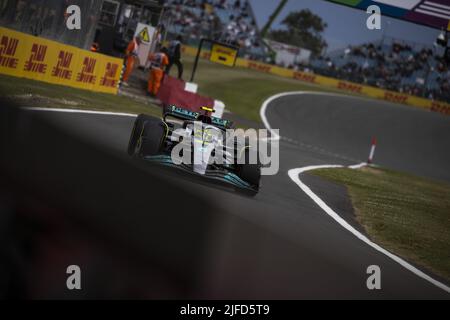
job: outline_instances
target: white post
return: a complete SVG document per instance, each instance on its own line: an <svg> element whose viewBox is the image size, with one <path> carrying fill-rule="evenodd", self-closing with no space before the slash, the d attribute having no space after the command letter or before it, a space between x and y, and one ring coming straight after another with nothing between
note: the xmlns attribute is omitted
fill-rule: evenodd
<svg viewBox="0 0 450 320"><path fill-rule="evenodd" d="M369 156L368 160L368 164L371 164L373 161L374 156L376 147L377 141L375 137L372 138L372 143Z"/></svg>

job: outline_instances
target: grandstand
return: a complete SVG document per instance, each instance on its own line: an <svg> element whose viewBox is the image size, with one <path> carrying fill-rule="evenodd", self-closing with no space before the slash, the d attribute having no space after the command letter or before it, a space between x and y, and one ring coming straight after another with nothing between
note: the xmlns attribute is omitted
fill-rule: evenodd
<svg viewBox="0 0 450 320"><path fill-rule="evenodd" d="M164 6L164 10L165 14L161 20L166 27L167 34L169 38L179 34L183 35L185 43L196 47L202 38L207 38L239 46L240 48L240 56L250 59L259 60L264 59L268 51L261 39L254 14L250 4L247 0L242 1L238 0L166 0Z"/></svg>
<svg viewBox="0 0 450 320"><path fill-rule="evenodd" d="M427 48L393 39L384 39L377 42L350 47L332 53L325 57L321 57L312 61L310 67L317 73L350 81L369 85L432 99L450 101L450 72L447 62L436 48Z"/></svg>
<svg viewBox="0 0 450 320"><path fill-rule="evenodd" d="M450 77L449 62L442 58L443 54L436 46L432 48L385 37L377 42L358 45L335 51L327 55L311 59L309 64L287 66L291 68L298 69L336 78L436 100L450 101ZM202 38L207 38L240 46L240 56L251 60L270 61L270 50L261 37L251 5L248 0L165 0L163 14L161 21L166 28L166 38L173 38L179 34L183 35L185 44L196 47Z"/></svg>

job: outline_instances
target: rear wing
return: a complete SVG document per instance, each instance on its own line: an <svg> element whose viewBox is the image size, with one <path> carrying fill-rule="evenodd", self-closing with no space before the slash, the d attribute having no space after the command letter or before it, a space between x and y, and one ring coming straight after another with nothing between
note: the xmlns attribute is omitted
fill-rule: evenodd
<svg viewBox="0 0 450 320"><path fill-rule="evenodd" d="M188 110L172 105L165 109L163 117L164 117L164 120L169 116L182 120L196 121L201 114L199 112L195 112ZM212 121L212 124L223 130L230 129L233 127L233 122L231 121L214 117L211 117Z"/></svg>

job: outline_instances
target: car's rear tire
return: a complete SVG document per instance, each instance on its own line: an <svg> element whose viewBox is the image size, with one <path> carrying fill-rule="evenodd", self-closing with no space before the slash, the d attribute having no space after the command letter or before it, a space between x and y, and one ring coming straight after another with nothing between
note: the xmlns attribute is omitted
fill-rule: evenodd
<svg viewBox="0 0 450 320"><path fill-rule="evenodd" d="M250 164L250 150L247 146L243 152L242 157L244 157L244 163L239 165L238 170L238 176L245 181L250 184L258 191L260 185L261 171L261 166L258 158L256 164Z"/></svg>
<svg viewBox="0 0 450 320"><path fill-rule="evenodd" d="M140 114L137 118L134 123L133 129L129 140L128 148L127 153L131 156L135 155L137 146L140 138L143 132L145 122L155 120L155 119L149 116L142 114Z"/></svg>
<svg viewBox="0 0 450 320"><path fill-rule="evenodd" d="M239 177L253 186L259 187L261 175L261 170L260 165L256 164L243 164L245 165L241 165L239 172Z"/></svg>
<svg viewBox="0 0 450 320"><path fill-rule="evenodd" d="M139 154L141 157L158 155L160 153L164 138L166 133L164 124L161 120L153 118L145 120L141 138L140 136L141 141L140 143Z"/></svg>

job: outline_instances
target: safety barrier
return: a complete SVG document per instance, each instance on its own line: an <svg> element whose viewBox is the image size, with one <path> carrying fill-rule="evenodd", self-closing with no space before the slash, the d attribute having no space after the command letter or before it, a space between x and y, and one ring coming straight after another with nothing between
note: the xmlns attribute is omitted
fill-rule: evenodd
<svg viewBox="0 0 450 320"><path fill-rule="evenodd" d="M0 27L0 73L20 77L99 92L117 94L121 74L123 66L123 60L70 46L42 38Z"/></svg>
<svg viewBox="0 0 450 320"><path fill-rule="evenodd" d="M296 71L289 69L249 60L238 58L236 64L237 67L241 67L296 80L313 84L321 85L337 89L345 92L359 94L391 102L404 104L422 108L432 111L450 115L450 104L445 102L431 100L397 92L385 90L378 88L359 84L319 75L311 73ZM196 48L184 46L183 53L191 56L195 56L197 52ZM210 53L206 50L201 53L200 57L204 59L209 59Z"/></svg>

